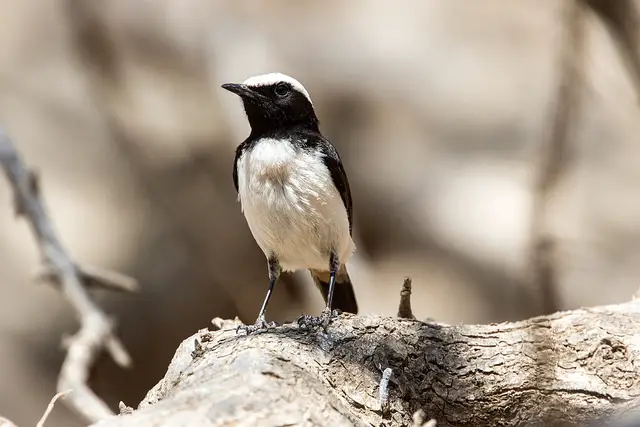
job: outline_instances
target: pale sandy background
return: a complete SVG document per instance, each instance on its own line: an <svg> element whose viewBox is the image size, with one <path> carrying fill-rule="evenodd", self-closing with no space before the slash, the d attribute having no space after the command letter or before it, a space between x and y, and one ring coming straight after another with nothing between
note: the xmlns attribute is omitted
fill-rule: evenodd
<svg viewBox="0 0 640 427"><path fill-rule="evenodd" d="M106 310L119 318L122 336L137 363L132 371L120 371L106 358L97 368L92 385L114 407L120 399L133 406L161 376L177 344L217 315L253 321L266 290L266 265L242 218L231 179L234 148L249 132L238 100L218 86L264 72L279 71L296 76L311 92L325 133L340 149L352 186L358 254L351 268L362 312L394 315L403 275L414 278L414 307L417 315L447 322L484 322L523 318L541 313L534 290L526 283L532 191L538 156L552 120L562 42L564 0L531 0L331 1L69 0L0 0L0 117L29 164L40 170L45 198L64 242L79 261L123 271L141 280L142 292L135 296L96 294ZM557 263L563 309L627 300L640 283L640 123L637 99L605 28L589 14L581 102L571 140L572 158L550 211L550 224L559 244ZM0 413L22 426L34 425L55 390L55 380L63 355L59 338L77 327L69 307L52 288L31 284L28 277L38 264L36 248L25 223L14 219L8 185L0 178ZM321 299L302 273L278 286L268 316L282 321L322 309ZM81 425L60 405L47 425L51 427Z"/></svg>

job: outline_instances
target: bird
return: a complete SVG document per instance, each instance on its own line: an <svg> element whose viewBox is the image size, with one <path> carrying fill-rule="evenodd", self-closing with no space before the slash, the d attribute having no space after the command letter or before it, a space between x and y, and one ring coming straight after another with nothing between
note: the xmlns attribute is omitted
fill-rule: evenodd
<svg viewBox="0 0 640 427"><path fill-rule="evenodd" d="M248 333L271 327L275 324L265 320L266 309L278 278L283 271L309 270L316 286L320 290L326 305L319 317L306 316L327 325L336 310L357 314L358 306L353 286L345 265L355 250L352 234L353 209L350 186L342 161L334 145L320 132L318 119L309 93L299 81L285 74L275 72L250 77L242 83L225 83L220 87L240 97L251 129L250 134L236 149L233 171L233 181L245 219L255 240L267 259L269 282L267 293L255 323L246 328Z"/></svg>

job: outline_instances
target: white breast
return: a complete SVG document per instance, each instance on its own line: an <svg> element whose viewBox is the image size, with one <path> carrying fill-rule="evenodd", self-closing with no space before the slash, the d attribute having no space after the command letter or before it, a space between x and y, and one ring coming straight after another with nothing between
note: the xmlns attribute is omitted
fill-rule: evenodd
<svg viewBox="0 0 640 427"><path fill-rule="evenodd" d="M349 225L346 210L328 169L323 162L320 153L310 152L294 147L288 140L264 139L259 141L239 158L237 166L239 199L250 229L258 244L267 257L276 255L283 269L292 271L307 268L328 271L330 252L334 250L343 264L355 249L349 233Z"/></svg>

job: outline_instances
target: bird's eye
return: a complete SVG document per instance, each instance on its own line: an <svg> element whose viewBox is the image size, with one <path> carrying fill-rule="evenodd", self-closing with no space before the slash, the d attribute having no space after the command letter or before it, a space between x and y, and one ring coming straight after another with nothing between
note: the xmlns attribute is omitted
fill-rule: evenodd
<svg viewBox="0 0 640 427"><path fill-rule="evenodd" d="M288 94L289 90L289 87L285 84L282 83L277 85L276 86L274 90L274 91L277 96L282 97Z"/></svg>

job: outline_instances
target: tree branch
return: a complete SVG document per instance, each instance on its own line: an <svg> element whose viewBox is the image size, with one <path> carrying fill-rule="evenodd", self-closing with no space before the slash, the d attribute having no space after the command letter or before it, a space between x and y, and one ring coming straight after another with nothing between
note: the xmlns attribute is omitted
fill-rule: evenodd
<svg viewBox="0 0 640 427"><path fill-rule="evenodd" d="M0 416L0 427L16 427L16 426L13 422L6 418Z"/></svg>
<svg viewBox="0 0 640 427"><path fill-rule="evenodd" d="M561 303L558 289L556 240L550 231L548 216L553 197L562 181L571 157L571 130L577 118L582 77L581 72L583 62L585 43L585 23L583 2L579 0L570 0L565 3L565 9L563 18L565 39L562 45L558 64L559 70L559 81L555 96L552 120L547 138L542 147L533 195L530 251L531 279L540 296L542 312L552 313L560 309Z"/></svg>
<svg viewBox="0 0 640 427"><path fill-rule="evenodd" d="M102 269L98 267L86 265L76 265L75 268L83 284L88 288L97 288L114 291L123 292L135 292L139 290L138 284L135 279L117 272ZM39 282L47 282L59 286L57 270L53 267L48 265L41 265L34 274L34 281Z"/></svg>
<svg viewBox="0 0 640 427"><path fill-rule="evenodd" d="M640 16L635 0L582 0L586 5L592 9L606 26L612 38L636 92L636 95L640 101Z"/></svg>
<svg viewBox="0 0 640 427"><path fill-rule="evenodd" d="M69 389L68 391L60 392L53 396L44 413L38 422L36 426L37 427L44 427L44 424L52 411L57 400L67 395L71 392Z"/></svg>
<svg viewBox="0 0 640 427"><path fill-rule="evenodd" d="M57 400L61 398L66 396L70 391L60 392L53 396L48 405L45 411L38 422L36 427L44 427L44 424L52 411ZM0 416L0 427L17 427L14 423L9 420L5 418Z"/></svg>
<svg viewBox="0 0 640 427"><path fill-rule="evenodd" d="M105 348L119 366L126 367L131 363L130 357L117 337L113 334L114 324L92 300L85 289L81 276L87 277L87 270L79 270L59 241L41 199L37 177L25 167L10 139L0 126L0 163L13 189L17 214L26 218L36 239L48 276L57 282L63 295L73 307L81 323L80 330L72 337L66 341L67 355L61 369L57 386L58 392L73 390L65 402L91 422L108 417L113 414L106 404L93 393L87 384L90 369L101 351ZM96 275L95 270L91 270L94 281L105 285L109 280L104 279L105 275ZM128 284L135 283L133 279L129 279ZM116 276L107 275L111 278Z"/></svg>
<svg viewBox="0 0 640 427"><path fill-rule="evenodd" d="M501 426L540 425L587 426L640 404L640 301L625 304L563 312L519 322L484 325L451 325L375 316L360 317L345 314L332 321L326 332L287 324L264 333L248 336L236 335L234 322L215 322L226 329L215 331L201 330L180 345L164 377L149 393L133 413L104 420L93 427L132 427L194 425L204 426L252 425L381 426L420 425L413 417L422 421L435 419L438 426ZM381 407L379 384L386 368L393 371L385 390L388 412Z"/></svg>

